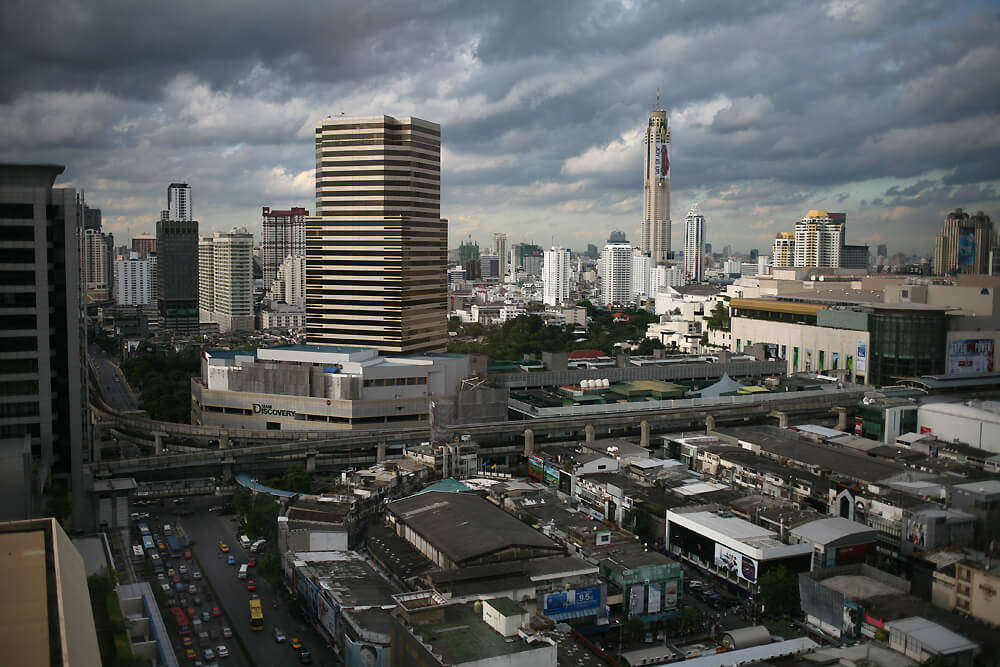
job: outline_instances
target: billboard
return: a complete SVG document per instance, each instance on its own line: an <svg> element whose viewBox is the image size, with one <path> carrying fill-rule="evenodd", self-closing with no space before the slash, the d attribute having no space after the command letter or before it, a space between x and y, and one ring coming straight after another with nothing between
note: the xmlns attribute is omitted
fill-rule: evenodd
<svg viewBox="0 0 1000 667"><path fill-rule="evenodd" d="M557 620L563 615L579 615L579 612L590 612L597 614L601 607L601 586L596 586L555 592L544 595L543 604L543 614Z"/></svg>
<svg viewBox="0 0 1000 667"><path fill-rule="evenodd" d="M654 172L654 178L670 178L669 167L669 163L668 144L663 142L656 142L655 147Z"/></svg>
<svg viewBox="0 0 1000 667"><path fill-rule="evenodd" d="M858 340L857 347L857 354L854 367L858 373L862 373L866 372L867 356L867 342L864 340Z"/></svg>
<svg viewBox="0 0 1000 667"><path fill-rule="evenodd" d="M662 593L660 584L652 583L649 585L648 596L648 607L647 609L649 614L658 614L661 610L661 603Z"/></svg>
<svg viewBox="0 0 1000 667"><path fill-rule="evenodd" d="M994 341L990 339L961 339L950 341L948 345L948 374L965 374L987 372L993 372L994 366Z"/></svg>
<svg viewBox="0 0 1000 667"><path fill-rule="evenodd" d="M389 648L370 644L355 643L350 637L344 635L344 648L345 658L344 662L347 667L382 667L389 665ZM383 657L383 651L386 653Z"/></svg>
<svg viewBox="0 0 1000 667"><path fill-rule="evenodd" d="M629 606L629 616L636 616L643 615L645 611L645 585L642 584L631 586L629 596L630 601Z"/></svg>
<svg viewBox="0 0 1000 667"><path fill-rule="evenodd" d="M543 475L544 463L542 458L537 455L531 455L528 459L528 475L536 479L541 480L543 479Z"/></svg>
<svg viewBox="0 0 1000 667"><path fill-rule="evenodd" d="M974 228L968 228L964 227L959 230L957 254L957 261L959 266L969 266L974 265L976 250L975 232Z"/></svg>
<svg viewBox="0 0 1000 667"><path fill-rule="evenodd" d="M678 580L671 580L664 583L663 602L663 606L664 610L672 609L677 607L678 591Z"/></svg>
<svg viewBox="0 0 1000 667"><path fill-rule="evenodd" d="M720 544L715 543L715 562L716 566L727 573L727 575L733 578L741 577L751 582L756 581L756 563L753 559Z"/></svg>
<svg viewBox="0 0 1000 667"><path fill-rule="evenodd" d="M544 467L544 484L558 487L560 478L560 473L558 469L551 465L546 464Z"/></svg>

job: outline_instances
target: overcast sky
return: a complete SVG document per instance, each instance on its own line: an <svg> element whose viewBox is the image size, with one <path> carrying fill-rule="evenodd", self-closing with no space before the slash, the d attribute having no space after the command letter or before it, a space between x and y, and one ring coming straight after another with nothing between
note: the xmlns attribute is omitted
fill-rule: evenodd
<svg viewBox="0 0 1000 667"><path fill-rule="evenodd" d="M451 222L450 247L469 236L484 245L496 230L514 239L581 249L620 228L637 241L641 214L641 136L658 89L672 129L674 248L681 246L684 214L696 200L708 220L708 240L717 248L769 248L771 239L813 208L847 211L848 243L887 243L891 252L930 253L946 212L956 207L985 211L1000 224L1000 12L994 3L892 0L623 2L545 1L276 2L272 0L72 1L8 0L0 5L0 160L65 163L60 183L86 189L88 203L103 210L105 226L123 243L136 233L152 232L171 181L191 183L195 214L205 232L245 225L259 235L261 205L314 207L314 125L327 114L416 116L442 124L442 211Z"/></svg>

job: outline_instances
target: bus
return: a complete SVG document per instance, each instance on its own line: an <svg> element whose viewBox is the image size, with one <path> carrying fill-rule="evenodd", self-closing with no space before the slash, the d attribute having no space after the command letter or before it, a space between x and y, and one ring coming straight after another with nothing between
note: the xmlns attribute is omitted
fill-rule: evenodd
<svg viewBox="0 0 1000 667"><path fill-rule="evenodd" d="M182 549L179 541L175 535L171 535L166 538L167 544L169 550L172 555L177 556L181 555Z"/></svg>
<svg viewBox="0 0 1000 667"><path fill-rule="evenodd" d="M256 631L260 631L264 629L264 621L261 603L260 599L251 599L249 602L250 622L251 630Z"/></svg>
<svg viewBox="0 0 1000 667"><path fill-rule="evenodd" d="M156 546L151 536L146 535L142 537L142 547L147 553L154 554L156 553Z"/></svg>
<svg viewBox="0 0 1000 667"><path fill-rule="evenodd" d="M138 544L132 545L133 563L142 563L144 559L144 551L142 546Z"/></svg>
<svg viewBox="0 0 1000 667"><path fill-rule="evenodd" d="M144 537L147 536L151 536L151 531L146 523L139 523L138 526L139 534Z"/></svg>
<svg viewBox="0 0 1000 667"><path fill-rule="evenodd" d="M184 611L179 607L172 607L171 609L180 635L191 634L191 625Z"/></svg>

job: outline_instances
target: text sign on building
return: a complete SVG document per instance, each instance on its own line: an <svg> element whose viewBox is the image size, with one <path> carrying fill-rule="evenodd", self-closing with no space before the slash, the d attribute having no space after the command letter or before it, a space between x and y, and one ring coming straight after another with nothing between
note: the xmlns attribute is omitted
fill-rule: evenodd
<svg viewBox="0 0 1000 667"><path fill-rule="evenodd" d="M657 142L655 146L654 174L655 178L669 178L669 167L668 144L661 142Z"/></svg>
<svg viewBox="0 0 1000 667"><path fill-rule="evenodd" d="M966 374L988 372L993 372L994 364L994 341L990 339L961 339L950 341L948 345L948 374Z"/></svg>
<svg viewBox="0 0 1000 667"><path fill-rule="evenodd" d="M293 410L275 409L269 404L265 404L253 403L253 413L268 416L274 416L295 417L297 411Z"/></svg>
<svg viewBox="0 0 1000 667"><path fill-rule="evenodd" d="M601 586L572 589L546 594L543 602L544 614L548 616L571 613L588 612L593 611L596 615L601 605Z"/></svg>
<svg viewBox="0 0 1000 667"><path fill-rule="evenodd" d="M855 370L860 373L866 372L867 360L867 343L863 340L858 340L857 347L857 354L855 364Z"/></svg>

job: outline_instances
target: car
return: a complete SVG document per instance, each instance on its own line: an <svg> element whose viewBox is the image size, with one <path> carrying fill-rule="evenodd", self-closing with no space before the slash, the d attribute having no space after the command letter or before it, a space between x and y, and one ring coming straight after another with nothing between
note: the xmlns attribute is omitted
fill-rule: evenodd
<svg viewBox="0 0 1000 667"><path fill-rule="evenodd" d="M187 615L191 618L195 617L197 613L195 609L192 607L187 607L186 611Z"/></svg>
<svg viewBox="0 0 1000 667"><path fill-rule="evenodd" d="M187 550L186 552L185 550L183 557L188 560L192 559L192 555L191 551Z"/></svg>
<svg viewBox="0 0 1000 667"><path fill-rule="evenodd" d="M182 564L178 568L178 573L183 576L184 575L188 574L188 570L186 566Z"/></svg>
<svg viewBox="0 0 1000 667"><path fill-rule="evenodd" d="M195 661L197 658L197 654L193 648L185 648L185 656L186 660L191 661Z"/></svg>
<svg viewBox="0 0 1000 667"><path fill-rule="evenodd" d="M227 626L222 628L222 636L225 638L232 638L233 634L231 628Z"/></svg>
<svg viewBox="0 0 1000 667"><path fill-rule="evenodd" d="M156 577L157 581L162 583L166 581L166 577L165 573L161 572L159 572Z"/></svg>
<svg viewBox="0 0 1000 667"><path fill-rule="evenodd" d="M298 651L303 648L303 646L299 638L295 637L288 638L288 640L290 647L297 652Z"/></svg>
<svg viewBox="0 0 1000 667"><path fill-rule="evenodd" d="M200 631L198 637L199 635L199 640L200 644L204 644L208 643L210 639L210 635L208 631Z"/></svg>
<svg viewBox="0 0 1000 667"><path fill-rule="evenodd" d="M310 664L312 663L310 651L304 649L298 653L298 657L301 664Z"/></svg>
<svg viewBox="0 0 1000 667"><path fill-rule="evenodd" d="M175 569L171 567L167 569L167 574L169 577L173 577L177 575L177 573Z"/></svg>
<svg viewBox="0 0 1000 667"><path fill-rule="evenodd" d="M205 648L203 653L205 660L211 661L215 659L215 651L211 648Z"/></svg>
<svg viewBox="0 0 1000 667"><path fill-rule="evenodd" d="M208 610L204 610L201 615L203 622L209 622L211 619L211 614Z"/></svg>
<svg viewBox="0 0 1000 667"><path fill-rule="evenodd" d="M195 580L201 580L202 578L202 574L198 571L194 571L192 574L192 578Z"/></svg>
<svg viewBox="0 0 1000 667"><path fill-rule="evenodd" d="M175 584L174 583L175 590L179 593L183 593L185 590L185 586L183 582L179 582Z"/></svg>
<svg viewBox="0 0 1000 667"><path fill-rule="evenodd" d="M231 555L227 557L227 564L229 565L233 565L237 562L236 561L234 556Z"/></svg>
<svg viewBox="0 0 1000 667"><path fill-rule="evenodd" d="M170 575L171 579L171 583L176 584L180 583L181 579L179 575L173 574L174 575Z"/></svg>
<svg viewBox="0 0 1000 667"><path fill-rule="evenodd" d="M162 566L162 563L161 558L158 554L154 553L150 554L150 559L154 565L155 566Z"/></svg>
<svg viewBox="0 0 1000 667"><path fill-rule="evenodd" d="M220 542L218 546L221 552L226 553L230 551L230 547L225 543L224 542Z"/></svg>
<svg viewBox="0 0 1000 667"><path fill-rule="evenodd" d="M187 589L189 594L193 595L197 593L197 587L193 584L189 584Z"/></svg>
<svg viewBox="0 0 1000 667"><path fill-rule="evenodd" d="M170 608L180 606L178 602L177 598L171 596L167 598L167 607Z"/></svg>
<svg viewBox="0 0 1000 667"><path fill-rule="evenodd" d="M247 583L247 589L250 591L255 591L257 587L254 580L248 580Z"/></svg>
<svg viewBox="0 0 1000 667"><path fill-rule="evenodd" d="M280 628L274 626L272 633L274 640L279 643L283 643L287 640L286 636Z"/></svg>
<svg viewBox="0 0 1000 667"><path fill-rule="evenodd" d="M220 505L215 505L208 508L208 512L218 512L222 510L224 508Z"/></svg>
<svg viewBox="0 0 1000 667"><path fill-rule="evenodd" d="M219 617L222 615L221 609L217 606L216 606L212 608L211 612L212 616Z"/></svg>
<svg viewBox="0 0 1000 667"><path fill-rule="evenodd" d="M257 563L256 558L252 557L248 560L247 565L249 567L255 567Z"/></svg>
<svg viewBox="0 0 1000 667"><path fill-rule="evenodd" d="M191 636L190 635L186 635L181 638L183 646L188 647L193 646L193 640Z"/></svg>
<svg viewBox="0 0 1000 667"><path fill-rule="evenodd" d="M230 654L228 648L224 645L218 645L216 648L216 654L221 658L229 657Z"/></svg>

